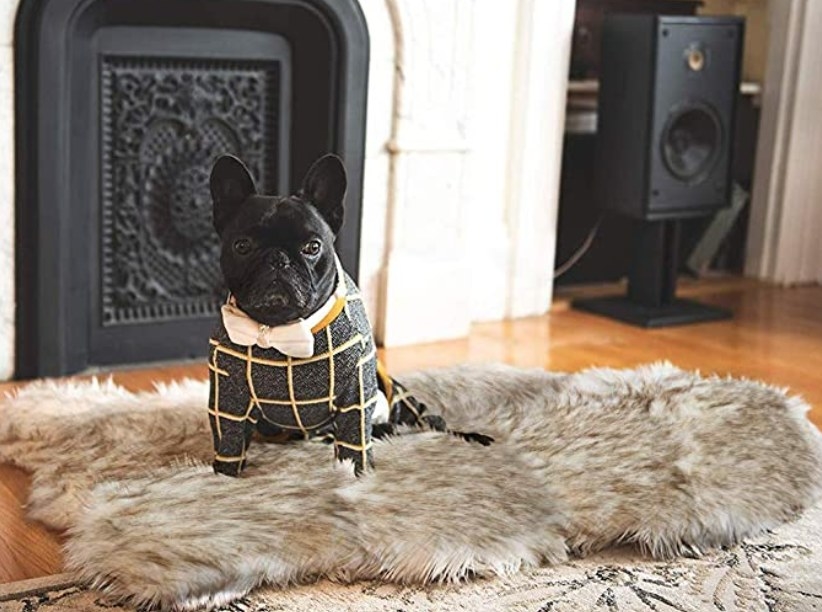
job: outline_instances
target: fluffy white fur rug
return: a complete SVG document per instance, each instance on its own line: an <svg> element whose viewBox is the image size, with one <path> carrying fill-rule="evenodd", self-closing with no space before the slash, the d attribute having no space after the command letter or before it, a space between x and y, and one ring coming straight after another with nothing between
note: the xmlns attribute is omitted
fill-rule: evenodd
<svg viewBox="0 0 822 612"><path fill-rule="evenodd" d="M441 434L412 433L375 446L376 472L357 480L347 468L329 462L329 450L318 443L251 446L249 469L240 480L211 474L205 383L191 382L159 387L156 393L132 394L111 384L35 384L0 405L0 458L34 472L30 514L52 526L69 529L67 561L87 581L133 603L191 608L229 601L264 583L282 586L323 576L344 582L368 578L405 584L507 574L621 542L632 542L653 555L698 554L704 549L734 542L786 521L811 505L822 488L822 435L805 419L807 405L777 389L749 381L700 377L665 364L626 371L596 369L568 376L496 366L433 371L404 377L403 382L455 428L490 433L498 442L487 448Z"/></svg>

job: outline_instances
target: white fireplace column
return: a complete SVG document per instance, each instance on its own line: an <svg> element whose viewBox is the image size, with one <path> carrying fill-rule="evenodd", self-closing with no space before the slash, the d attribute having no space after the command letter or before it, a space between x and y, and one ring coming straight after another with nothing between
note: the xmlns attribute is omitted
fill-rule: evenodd
<svg viewBox="0 0 822 612"><path fill-rule="evenodd" d="M391 138L386 145L392 158L386 253L383 270L379 334L385 344L405 344L465 335L470 321L470 277L466 207L467 126L474 0L389 0L401 58L395 74L394 120Z"/></svg>
<svg viewBox="0 0 822 612"><path fill-rule="evenodd" d="M362 0L372 39L363 235L360 279L379 340L388 346L466 336L471 322L546 313L550 305L566 87L575 2L570 0ZM393 64L393 94L390 100L384 97L388 58ZM387 19L393 28L393 47L381 31ZM379 198L379 185L386 189L384 198Z"/></svg>

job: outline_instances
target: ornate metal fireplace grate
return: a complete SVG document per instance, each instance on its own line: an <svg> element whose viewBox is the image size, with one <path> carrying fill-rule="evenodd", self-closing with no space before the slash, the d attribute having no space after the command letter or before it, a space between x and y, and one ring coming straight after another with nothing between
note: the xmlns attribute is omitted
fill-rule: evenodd
<svg viewBox="0 0 822 612"><path fill-rule="evenodd" d="M279 63L172 60L161 61L142 58L105 57L102 62L102 172L101 275L102 322L104 326L213 315L224 293L219 269L217 240L211 225L211 206L207 177L214 159L225 152L241 156L268 193L278 185L272 169L276 167L279 81Z"/></svg>

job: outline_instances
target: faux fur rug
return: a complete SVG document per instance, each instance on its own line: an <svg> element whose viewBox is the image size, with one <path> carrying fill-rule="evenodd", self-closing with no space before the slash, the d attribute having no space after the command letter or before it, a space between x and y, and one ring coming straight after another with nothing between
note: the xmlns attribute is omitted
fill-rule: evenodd
<svg viewBox="0 0 822 612"><path fill-rule="evenodd" d="M30 515L53 526L70 529L66 560L82 579L126 602L190 608L219 604L242 597L259 584L282 586L327 577L339 582L378 580L370 587L335 587L357 601L360 588L385 589L415 605L409 590L380 583L416 584L498 576L508 577L493 588L499 593L505 584L535 586L514 572L532 571L546 579L580 567L583 575L543 585L542 596L561 602L569 593L618 582L650 581L700 583L674 571L666 580L655 580L654 569L623 570L619 561L597 566L597 560L574 561L557 572L534 569L617 543L634 543L651 555L698 555L709 548L731 544L795 517L818 498L822 481L822 435L805 419L806 404L778 390L750 381L704 378L664 365L628 371L592 370L568 376L500 367L470 367L405 376L402 381L455 428L490 433L498 441L487 449L443 434L412 433L375 446L376 472L357 480L347 468L334 465L328 448L319 443L251 446L249 468L240 480L211 474L205 383L192 382L160 387L156 393L132 394L111 384L32 385L0 406L0 459L33 471ZM764 539L727 551L711 552L703 577L722 555L744 555L755 574L756 546L771 546ZM481 594L489 583L481 581L448 588ZM794 555L818 566L819 547ZM822 590L818 583L800 587L812 599ZM669 564L646 561L637 567L664 568ZM604 599L618 596L603 586Z"/></svg>
<svg viewBox="0 0 822 612"><path fill-rule="evenodd" d="M263 587L219 609L223 612L308 612L327 611L374 612L449 611L494 612L510 611L533 612L579 612L587 610L618 610L627 612L807 612L822 610L822 507L817 506L795 521L734 547L710 551L699 558L653 560L627 549L613 549L556 565L524 570L517 574L501 578L440 585L399 585L369 580L347 585L325 581L283 589ZM0 612L62 611L109 612L132 610L131 606L114 604L80 584L71 573L52 577L0 586Z"/></svg>

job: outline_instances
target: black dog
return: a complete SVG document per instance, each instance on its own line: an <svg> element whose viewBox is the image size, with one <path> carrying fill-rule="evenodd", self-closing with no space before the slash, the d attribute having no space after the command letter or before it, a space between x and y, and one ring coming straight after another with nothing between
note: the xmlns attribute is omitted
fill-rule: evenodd
<svg viewBox="0 0 822 612"><path fill-rule="evenodd" d="M372 464L372 416L382 406L386 421L378 427L379 434L393 433L395 425L408 424L445 430L443 419L423 414L426 409L395 381L378 370L373 336L357 287L340 266L332 245L343 221L343 200L348 182L342 160L330 154L317 161L308 172L297 195L282 197L257 195L252 176L237 158L226 156L216 161L210 180L214 209L214 224L222 242L221 265L230 296L211 341L209 365L211 387L209 409L215 449L215 471L238 476L245 464L246 452L255 427L267 435L290 431L302 437L331 434L337 459L353 461L357 474ZM491 439L477 434L458 434L487 445Z"/></svg>

